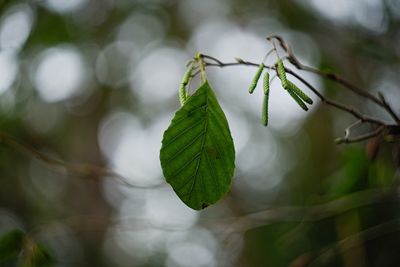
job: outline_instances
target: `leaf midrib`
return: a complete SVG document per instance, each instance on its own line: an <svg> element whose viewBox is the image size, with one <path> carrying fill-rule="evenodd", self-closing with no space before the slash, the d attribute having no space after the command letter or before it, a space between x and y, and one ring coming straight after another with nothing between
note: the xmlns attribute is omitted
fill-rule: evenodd
<svg viewBox="0 0 400 267"><path fill-rule="evenodd" d="M204 126L204 130L203 131L204 135L201 146L200 153L200 157L197 164L194 176L193 182L191 186L191 188L189 192L189 202L193 194L194 186L198 177L199 172L199 168L201 163L204 151L204 148L207 134L208 122L209 118L208 117L209 115L208 110L209 90L206 91L208 91L206 94L206 102L204 106L205 108L205 117L206 121ZM201 187L203 191L203 193L205 193L203 187Z"/></svg>

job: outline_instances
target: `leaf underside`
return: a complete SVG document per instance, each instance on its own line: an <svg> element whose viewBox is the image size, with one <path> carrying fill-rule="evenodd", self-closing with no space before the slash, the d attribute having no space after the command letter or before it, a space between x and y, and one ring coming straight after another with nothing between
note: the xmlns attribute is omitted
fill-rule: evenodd
<svg viewBox="0 0 400 267"><path fill-rule="evenodd" d="M205 82L193 95L188 98L186 103L177 111L169 127L164 134L160 155L161 164L166 181L171 185L178 196L186 205L193 209L198 210L202 209L216 202L229 191L234 170L235 151L227 120L208 82Z"/></svg>

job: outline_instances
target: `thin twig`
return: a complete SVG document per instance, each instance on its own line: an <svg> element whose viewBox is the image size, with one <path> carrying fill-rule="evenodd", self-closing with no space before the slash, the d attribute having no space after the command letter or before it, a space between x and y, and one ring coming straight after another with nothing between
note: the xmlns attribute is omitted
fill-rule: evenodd
<svg viewBox="0 0 400 267"><path fill-rule="evenodd" d="M344 138L339 138L335 140L335 143L340 144L347 143L352 143L364 141L377 136L381 134L385 129L386 128L383 124L382 126L378 127L375 131L361 135L356 137L350 138L345 136Z"/></svg>
<svg viewBox="0 0 400 267"><path fill-rule="evenodd" d="M355 122L349 126L345 129L345 134L344 138L347 139L349 138L351 133L351 129L363 123L361 122L363 121L359 120Z"/></svg>
<svg viewBox="0 0 400 267"><path fill-rule="evenodd" d="M214 57L208 55L202 54L201 55L202 58L206 58L211 60L218 64L223 64L220 60Z"/></svg>
<svg viewBox="0 0 400 267"><path fill-rule="evenodd" d="M264 57L262 62L264 63L273 52L277 50L273 49L275 48L271 49L270 49Z"/></svg>
<svg viewBox="0 0 400 267"><path fill-rule="evenodd" d="M202 72L200 71L202 70L198 70L192 74L192 78L193 78Z"/></svg>

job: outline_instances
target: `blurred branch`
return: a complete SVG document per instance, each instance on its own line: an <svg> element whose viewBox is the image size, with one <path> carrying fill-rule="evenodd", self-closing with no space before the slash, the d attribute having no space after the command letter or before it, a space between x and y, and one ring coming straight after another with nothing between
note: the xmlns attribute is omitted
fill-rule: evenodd
<svg viewBox="0 0 400 267"><path fill-rule="evenodd" d="M300 206L274 207L261 211L240 216L225 218L199 218L200 224L206 225L222 235L228 235L235 232L244 232L258 227L265 226L276 223L295 222L301 221L303 223L312 222L327 218L336 216L352 210L372 205L400 202L398 190L390 187L383 189L374 189L357 192L331 201L326 203L309 206ZM182 225L169 226L161 221L157 223L153 222L145 217L134 217L112 218L102 215L87 215L70 216L58 219L52 222L61 222L66 224L76 231L96 231L103 230L105 225L111 224L118 225L119 231L130 231L141 230L151 228L172 231L187 231L190 226ZM45 229L50 224L46 222L38 225L29 232L33 234Z"/></svg>
<svg viewBox="0 0 400 267"><path fill-rule="evenodd" d="M374 189L357 192L326 203L305 207L292 207L294 206L271 208L257 212L248 214L234 218L221 220L221 225L215 225L229 232L243 232L255 228L275 223L290 222L310 222L317 221L322 219L339 215L351 210L371 205L387 203L395 203L400 202L399 194L396 188L387 188L383 189Z"/></svg>
<svg viewBox="0 0 400 267"><path fill-rule="evenodd" d="M95 165L89 164L77 164L71 163L56 159L47 155L28 145L20 142L11 137L4 134L0 132L0 143L8 146L14 149L20 153L35 159L44 164L55 171L63 174L66 172L71 175L76 176L96 178L114 178L118 182L127 187L142 188L146 189L161 186L157 185L143 186L131 183L128 178L121 175L113 171L103 167Z"/></svg>
<svg viewBox="0 0 400 267"><path fill-rule="evenodd" d="M356 247L360 246L368 242L386 235L394 233L400 231L400 220L399 219L380 224L372 227L358 233L350 236L340 241L331 247L323 250L319 254L308 266L319 266L318 263L328 263L336 254L337 250L349 250Z"/></svg>

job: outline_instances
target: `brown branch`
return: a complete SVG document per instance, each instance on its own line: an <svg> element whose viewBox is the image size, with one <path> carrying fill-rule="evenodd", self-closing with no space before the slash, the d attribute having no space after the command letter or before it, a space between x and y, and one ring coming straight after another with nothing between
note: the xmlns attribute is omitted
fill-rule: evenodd
<svg viewBox="0 0 400 267"><path fill-rule="evenodd" d="M367 122L379 125L386 125L386 123L378 119L365 115L358 111L354 108L340 103L330 99L324 96L314 87L308 82L292 70L285 68L286 72L294 76L306 86L324 103L351 114L355 117L363 122ZM258 67L259 64L239 59L238 62L222 62L214 59L215 63L205 62L205 66L219 67L240 66L244 65L247 66L251 66ZM267 68L276 70L276 66L264 66ZM202 55L206 58L214 58L207 55Z"/></svg>
<svg viewBox="0 0 400 267"><path fill-rule="evenodd" d="M287 73L289 73L295 77L300 81L319 97L322 102L326 104L351 114L355 117L359 119L363 122L367 122L379 125L386 125L386 123L380 120L363 114L354 108L350 106L345 105L338 102L330 99L324 96L314 87L308 82L299 75L293 71L289 69L285 68Z"/></svg>
<svg viewBox="0 0 400 267"><path fill-rule="evenodd" d="M161 186L157 185L143 186L131 183L128 178L121 175L113 171L103 167L95 165L89 164L77 164L71 163L56 159L47 155L28 145L20 142L7 135L0 133L0 143L8 146L14 149L20 153L27 156L35 159L49 167L55 171L63 174L66 172L71 175L76 176L87 177L110 178L114 178L115 180L123 185L130 187L146 189Z"/></svg>
<svg viewBox="0 0 400 267"><path fill-rule="evenodd" d="M270 41L276 39L279 43L283 50L287 53L287 57L290 62L298 69L307 71L316 74L340 84L354 93L370 100L381 107L385 109L388 114L393 118L398 125L400 125L400 118L396 114L392 108L386 101L382 94L378 92L378 97L360 88L341 77L334 73L319 70L309 66L302 64L297 58L290 47L283 39L283 38L277 35L273 35L266 38Z"/></svg>

